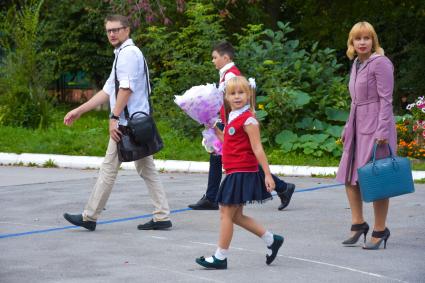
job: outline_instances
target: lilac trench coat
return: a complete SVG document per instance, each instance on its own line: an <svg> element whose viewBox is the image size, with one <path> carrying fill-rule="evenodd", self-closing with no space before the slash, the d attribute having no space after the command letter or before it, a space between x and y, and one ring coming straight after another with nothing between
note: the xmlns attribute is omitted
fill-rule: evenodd
<svg viewBox="0 0 425 283"><path fill-rule="evenodd" d="M355 185L358 179L357 168L364 166L370 160L374 143L376 139L387 139L395 155L396 152L396 130L392 107L392 99L394 82L393 71L393 66L390 60L386 57L382 55L372 54L356 72L356 58L354 62L350 75L349 90L352 101L351 105L350 114L343 131L342 136L345 140L341 159L336 178L340 183ZM388 146L378 146L376 157L381 158L389 155Z"/></svg>

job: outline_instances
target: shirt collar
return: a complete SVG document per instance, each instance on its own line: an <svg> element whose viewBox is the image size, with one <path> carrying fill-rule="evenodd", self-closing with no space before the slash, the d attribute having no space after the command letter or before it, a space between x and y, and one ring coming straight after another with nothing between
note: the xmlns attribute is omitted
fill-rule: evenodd
<svg viewBox="0 0 425 283"><path fill-rule="evenodd" d="M222 67L219 71L220 78L222 78L227 71L236 64L233 63L235 62L231 62Z"/></svg>
<svg viewBox="0 0 425 283"><path fill-rule="evenodd" d="M230 112L229 115L228 123L229 123L239 116L243 113L250 109L250 105L248 104L246 105L245 106L241 108Z"/></svg>
<svg viewBox="0 0 425 283"><path fill-rule="evenodd" d="M130 45L134 45L134 43L132 39L130 38L125 41L118 47L114 49L114 54L118 54L124 47L126 47Z"/></svg>

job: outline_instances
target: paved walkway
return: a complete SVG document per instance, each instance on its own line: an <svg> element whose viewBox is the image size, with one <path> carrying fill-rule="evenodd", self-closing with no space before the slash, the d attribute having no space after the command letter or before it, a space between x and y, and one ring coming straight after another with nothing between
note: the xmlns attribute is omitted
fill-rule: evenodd
<svg viewBox="0 0 425 283"><path fill-rule="evenodd" d="M25 165L30 164L42 166L47 162L51 162L61 168L88 169L95 169L99 168L103 160L103 157L82 156L57 155L53 154L35 154L25 153L21 154L9 153L0 153L0 165L13 165L20 164ZM288 176L323 176L336 174L338 167L301 166L281 165L272 165L270 166L272 173ZM186 161L174 160L155 160L156 167L162 171L171 172L200 173L207 173L209 169L209 163L207 162ZM413 179L425 179L425 171L412 171ZM134 162L127 162L122 164L121 167L124 170L135 170Z"/></svg>
<svg viewBox="0 0 425 283"><path fill-rule="evenodd" d="M135 226L150 219L152 208L144 182L131 170L120 170L116 185L95 232L69 225L62 217L63 212L77 213L82 210L97 176L97 170L52 169L0 166L0 282L221 282L425 282L425 185L416 185L416 193L395 198L391 202L388 225L392 232L386 250L366 251L359 246L350 248L342 247L340 243L349 233L350 215L343 187L332 180L307 177L287 177L287 181L293 182L298 186L291 205L284 211L277 211L278 198L263 205L246 206L246 213L261 221L269 230L285 235L285 243L276 261L270 266L265 265L265 248L262 240L236 227L228 261L229 269L224 271L204 270L193 261L197 256L213 254L217 240L219 219L218 211L194 211L187 208L187 204L197 201L203 193L207 179L206 174L172 173L161 174L172 210L173 229L169 231L138 231ZM373 221L371 205L365 204L365 216L370 225Z"/></svg>

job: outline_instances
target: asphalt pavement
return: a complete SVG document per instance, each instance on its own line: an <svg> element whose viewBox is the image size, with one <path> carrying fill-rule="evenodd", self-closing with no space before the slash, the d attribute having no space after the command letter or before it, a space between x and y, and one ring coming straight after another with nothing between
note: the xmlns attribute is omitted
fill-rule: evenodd
<svg viewBox="0 0 425 283"><path fill-rule="evenodd" d="M153 208L145 184L134 170L120 170L115 187L94 232L70 225L62 216L64 212L81 213L97 177L97 170L88 170L0 166L0 282L223 282L425 282L425 185L416 185L416 193L391 199L387 226L392 231L386 248L375 251L362 250L360 242L356 247L342 247L341 242L349 235L350 214L343 186L331 179L304 177L283 177L287 181L295 183L297 188L290 205L283 211L277 211L279 201L277 197L262 205L249 205L244 209L246 214L255 218L268 229L285 237L285 242L276 260L269 267L265 263L266 248L262 240L237 226L231 245L227 270L206 270L195 263L195 258L202 255L210 256L215 250L218 237L219 211L196 211L186 208L188 204L196 202L204 193L207 180L207 174L175 173L161 173L161 179L164 185L172 211L171 218L174 227L168 231L138 231L137 225L150 220ZM364 204L365 218L373 226L373 210L371 204Z"/></svg>

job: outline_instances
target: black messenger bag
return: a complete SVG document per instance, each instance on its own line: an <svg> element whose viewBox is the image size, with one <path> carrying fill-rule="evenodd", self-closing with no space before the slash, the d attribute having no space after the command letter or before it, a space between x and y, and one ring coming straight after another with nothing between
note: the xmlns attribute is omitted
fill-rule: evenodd
<svg viewBox="0 0 425 283"><path fill-rule="evenodd" d="M122 132L121 139L117 145L118 157L121 162L126 162L135 161L158 152L163 148L163 142L158 131L152 115L153 109L151 104L150 95L151 92L146 61L144 61L144 68L146 77L146 81L148 93L148 99L150 112L148 115L146 112L140 111L133 113L130 117L127 105L124 110L127 122L127 126L120 125L118 129ZM115 92L117 97L119 86L116 71L116 63L115 65ZM139 115L135 117L136 114L143 114L143 116Z"/></svg>

